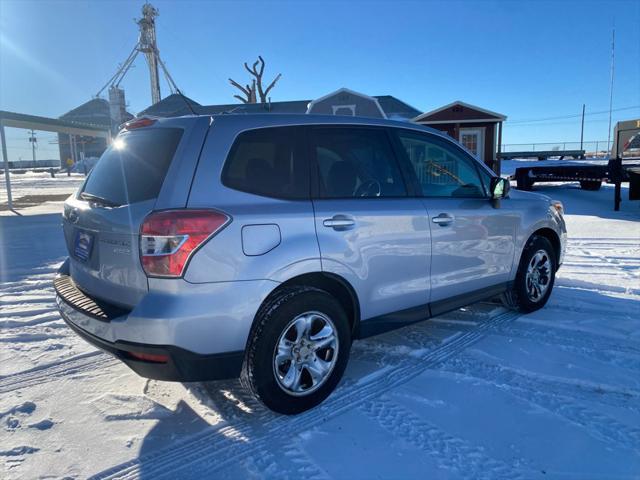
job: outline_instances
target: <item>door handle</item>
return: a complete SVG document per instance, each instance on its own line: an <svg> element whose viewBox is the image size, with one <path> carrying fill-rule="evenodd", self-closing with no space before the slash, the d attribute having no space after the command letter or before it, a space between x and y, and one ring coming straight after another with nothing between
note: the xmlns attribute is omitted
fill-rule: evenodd
<svg viewBox="0 0 640 480"><path fill-rule="evenodd" d="M432 222L437 224L441 226L447 226L453 223L454 219L454 216L448 214L442 213L437 216L432 218Z"/></svg>
<svg viewBox="0 0 640 480"><path fill-rule="evenodd" d="M336 215L332 218L323 220L323 225L326 227L333 228L337 230L342 230L347 229L355 225L355 221L352 219L342 215Z"/></svg>

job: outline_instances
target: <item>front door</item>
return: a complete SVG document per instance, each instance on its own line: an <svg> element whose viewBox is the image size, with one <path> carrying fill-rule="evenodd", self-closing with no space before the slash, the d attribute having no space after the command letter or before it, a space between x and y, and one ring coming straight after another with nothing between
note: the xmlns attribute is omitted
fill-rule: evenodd
<svg viewBox="0 0 640 480"><path fill-rule="evenodd" d="M423 195L423 201L428 213L432 245L430 302L434 303L501 284L509 281L514 253L514 237L518 218L512 209L498 206L489 200L488 192L491 174L455 144L431 134L414 131L396 129L398 138L409 159Z"/></svg>
<svg viewBox="0 0 640 480"><path fill-rule="evenodd" d="M389 134L383 128L348 126L312 127L310 131L311 153L316 165L316 190L313 201L317 234L323 271L336 274L348 280L357 293L361 309L362 329L383 328L385 323L406 320L408 313L390 318L386 314L411 309L411 320L426 318L428 313L430 254L430 229L424 206L419 198L409 198L404 180L391 146ZM378 322L365 322L375 317Z"/></svg>
<svg viewBox="0 0 640 480"><path fill-rule="evenodd" d="M480 161L484 163L484 130L477 128L460 128L459 139L460 143Z"/></svg>

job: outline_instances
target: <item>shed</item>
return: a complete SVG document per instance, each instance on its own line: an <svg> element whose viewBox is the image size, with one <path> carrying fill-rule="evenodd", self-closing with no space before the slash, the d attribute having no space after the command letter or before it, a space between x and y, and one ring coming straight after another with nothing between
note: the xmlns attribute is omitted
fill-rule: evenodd
<svg viewBox="0 0 640 480"><path fill-rule="evenodd" d="M333 92L310 102L308 106L307 113L312 114L339 115L386 118L387 117L376 98L345 88L341 88Z"/></svg>
<svg viewBox="0 0 640 480"><path fill-rule="evenodd" d="M507 119L505 115L459 101L456 101L440 108L418 115L413 121L442 131L459 141L463 145L474 155L497 173L500 174L500 164L499 157L502 132L502 123Z"/></svg>

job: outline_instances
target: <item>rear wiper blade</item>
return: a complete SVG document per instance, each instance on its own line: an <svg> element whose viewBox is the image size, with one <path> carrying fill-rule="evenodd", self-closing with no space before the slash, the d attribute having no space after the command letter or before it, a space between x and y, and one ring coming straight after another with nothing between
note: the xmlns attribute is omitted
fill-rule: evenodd
<svg viewBox="0 0 640 480"><path fill-rule="evenodd" d="M84 192L80 193L80 198L98 204L109 207L118 207L122 205L117 203L116 203L102 197L88 193Z"/></svg>

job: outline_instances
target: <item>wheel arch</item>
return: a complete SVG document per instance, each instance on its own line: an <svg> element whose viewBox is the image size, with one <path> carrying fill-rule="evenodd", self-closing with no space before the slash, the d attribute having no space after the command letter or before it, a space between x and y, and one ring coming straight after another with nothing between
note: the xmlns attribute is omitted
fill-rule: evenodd
<svg viewBox="0 0 640 480"><path fill-rule="evenodd" d="M552 229L547 227L543 227L536 230L531 234L525 243L525 247L534 236L540 236L546 238L551 244L554 250L556 260L555 264L557 272L559 265L561 250L561 241L559 235Z"/></svg>
<svg viewBox="0 0 640 480"><path fill-rule="evenodd" d="M337 274L326 272L308 272L291 278L280 284L269 293L263 301L257 312L262 311L262 306L269 302L274 296L284 289L294 286L305 286L314 287L325 291L332 295L341 305L344 309L349 320L352 334L352 339L356 337L359 329L360 321L360 304L355 290L347 280ZM255 325L258 313L252 322Z"/></svg>

